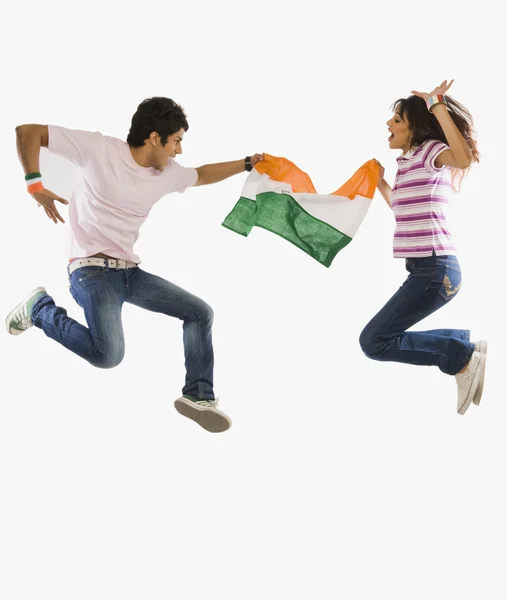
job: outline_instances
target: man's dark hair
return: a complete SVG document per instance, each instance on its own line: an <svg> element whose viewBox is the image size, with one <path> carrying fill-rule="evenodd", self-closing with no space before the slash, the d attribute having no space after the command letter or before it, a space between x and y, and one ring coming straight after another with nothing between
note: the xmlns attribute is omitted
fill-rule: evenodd
<svg viewBox="0 0 507 600"><path fill-rule="evenodd" d="M183 128L186 132L189 128L186 116L181 106L177 104L171 99L164 97L153 97L145 100L138 106L137 110L133 116L129 133L127 137L127 143L132 147L142 147L153 131L160 135L162 145L165 145L169 136L174 134Z"/></svg>

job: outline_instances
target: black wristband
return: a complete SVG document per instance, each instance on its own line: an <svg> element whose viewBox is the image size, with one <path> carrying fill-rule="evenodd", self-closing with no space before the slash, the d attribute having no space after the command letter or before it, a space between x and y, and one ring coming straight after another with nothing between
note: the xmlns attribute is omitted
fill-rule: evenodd
<svg viewBox="0 0 507 600"><path fill-rule="evenodd" d="M245 170L249 172L252 171L253 167L251 163L251 157L249 156L248 155L245 159Z"/></svg>

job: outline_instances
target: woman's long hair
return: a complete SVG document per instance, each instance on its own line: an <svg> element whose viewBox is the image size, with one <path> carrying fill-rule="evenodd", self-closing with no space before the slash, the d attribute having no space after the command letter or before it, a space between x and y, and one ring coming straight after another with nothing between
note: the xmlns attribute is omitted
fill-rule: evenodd
<svg viewBox="0 0 507 600"><path fill-rule="evenodd" d="M426 103L422 98L413 95L406 98L398 99L393 105L393 111L398 111L408 122L411 132L411 139L412 145L420 145L427 140L438 140L448 145L446 137L437 119L427 108ZM469 111L450 96L446 96L447 106L448 111L454 123L466 141L471 150L474 162L478 163L480 159L480 154L477 148L477 140L473 125L473 120ZM458 190L464 177L468 172L469 168L464 170L451 167L453 189Z"/></svg>

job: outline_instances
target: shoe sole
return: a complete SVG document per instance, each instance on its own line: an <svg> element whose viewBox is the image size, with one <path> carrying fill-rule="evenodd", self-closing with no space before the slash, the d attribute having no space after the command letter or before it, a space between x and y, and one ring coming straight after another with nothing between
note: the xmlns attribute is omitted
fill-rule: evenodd
<svg viewBox="0 0 507 600"><path fill-rule="evenodd" d="M224 432L230 428L232 424L230 419L224 414L213 409L200 407L190 400L182 399L177 399L174 403L176 410L182 415L192 420L209 432L216 433Z"/></svg>
<svg viewBox="0 0 507 600"><path fill-rule="evenodd" d="M484 373L486 361L486 355L482 353L479 353L480 355L479 363L476 370L466 399L462 406L457 411L459 415L464 415L472 403L478 389L480 383L484 378Z"/></svg>
<svg viewBox="0 0 507 600"><path fill-rule="evenodd" d="M6 328L7 332L11 335L19 335L27 330L11 330L10 326L12 318L16 312L36 294L41 292L43 293L47 293L45 288L39 287L36 288L22 301L10 312L6 318L5 323Z"/></svg>
<svg viewBox="0 0 507 600"><path fill-rule="evenodd" d="M473 399L473 403L479 407L482 396L484 386L485 372L485 367L475 395ZM486 356L487 354L487 341L483 340L479 342L479 346L478 351Z"/></svg>

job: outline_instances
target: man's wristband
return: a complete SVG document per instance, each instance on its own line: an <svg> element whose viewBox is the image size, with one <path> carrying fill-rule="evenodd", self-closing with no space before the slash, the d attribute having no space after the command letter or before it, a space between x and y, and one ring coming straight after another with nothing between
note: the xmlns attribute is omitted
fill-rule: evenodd
<svg viewBox="0 0 507 600"><path fill-rule="evenodd" d="M252 171L253 167L251 163L251 157L249 156L248 155L245 159L245 170L249 172Z"/></svg>
<svg viewBox="0 0 507 600"><path fill-rule="evenodd" d="M42 182L42 177L40 172L36 172L25 175L25 179L26 183L28 192L31 194L38 192L44 189Z"/></svg>

